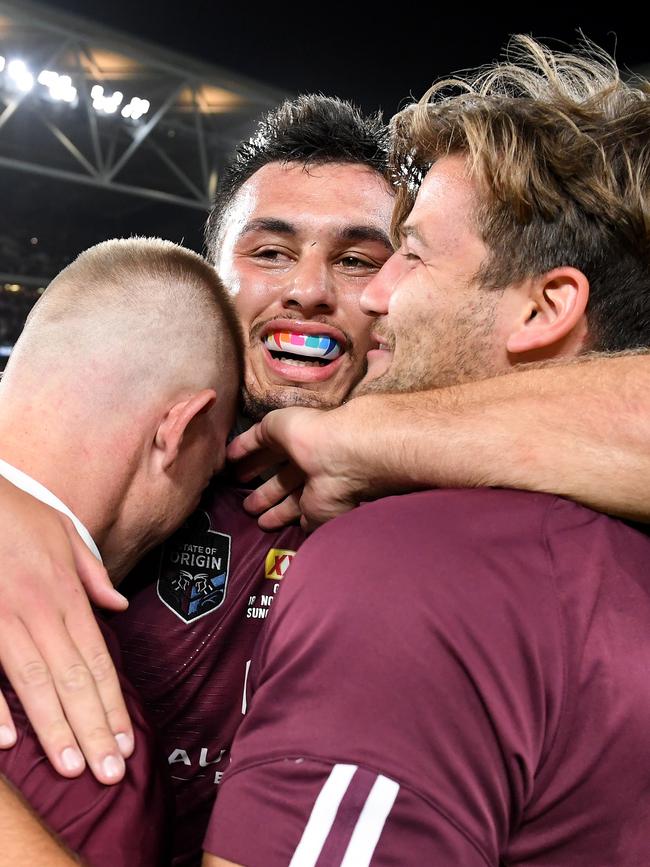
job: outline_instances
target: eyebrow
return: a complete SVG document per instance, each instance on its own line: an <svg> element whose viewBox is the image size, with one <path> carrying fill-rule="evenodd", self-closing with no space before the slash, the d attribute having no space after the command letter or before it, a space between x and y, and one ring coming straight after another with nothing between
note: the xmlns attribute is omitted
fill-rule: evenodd
<svg viewBox="0 0 650 867"><path fill-rule="evenodd" d="M357 241L367 241L380 243L388 249L392 251L393 247L387 233L377 228L366 225L350 225L338 230L336 234L338 241L342 243L353 243Z"/></svg>
<svg viewBox="0 0 650 867"><path fill-rule="evenodd" d="M336 239L338 243L345 244L363 241L377 242L392 251L393 247L387 233L378 228L367 225L349 225L338 229L336 233ZM296 225L278 218L255 218L244 225L240 237L259 231L264 231L278 234L295 236L300 232Z"/></svg>
<svg viewBox="0 0 650 867"><path fill-rule="evenodd" d="M279 234L291 235L295 235L298 231L296 226L284 220L276 218L257 218L246 223L241 233L240 237L256 231L267 231Z"/></svg>
<svg viewBox="0 0 650 867"><path fill-rule="evenodd" d="M400 226L398 231L400 238L412 237L413 238L420 243L424 245L425 243L424 239L421 233L416 226L408 224L404 224Z"/></svg>

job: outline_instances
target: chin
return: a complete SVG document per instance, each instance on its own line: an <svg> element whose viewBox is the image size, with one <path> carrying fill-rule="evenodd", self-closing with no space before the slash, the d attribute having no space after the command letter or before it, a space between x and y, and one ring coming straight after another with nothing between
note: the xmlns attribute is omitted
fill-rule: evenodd
<svg viewBox="0 0 650 867"><path fill-rule="evenodd" d="M317 392L295 386L288 386L278 389L260 393L256 393L245 389L243 395L243 406L244 414L253 421L259 421L268 413L274 410L296 406L325 409L335 408L342 403L344 397L337 395L321 394Z"/></svg>

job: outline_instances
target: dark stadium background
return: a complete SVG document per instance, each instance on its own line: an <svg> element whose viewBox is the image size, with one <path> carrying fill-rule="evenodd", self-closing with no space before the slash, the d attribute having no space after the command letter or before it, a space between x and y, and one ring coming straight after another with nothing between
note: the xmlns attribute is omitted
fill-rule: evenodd
<svg viewBox="0 0 650 867"><path fill-rule="evenodd" d="M351 99L367 111L381 110L389 117L410 95L418 97L435 78L496 59L510 34L519 32L574 43L580 32L615 55L621 67L647 71L650 67L650 52L646 28L634 17L628 4L599 13L589 4L533 9L529 3L517 14L490 3L477 9L451 3L447 12L430 3L430 13L406 4L394 3L389 15L381 15L372 4L257 3L186 0L177 3L80 0L39 0L41 6L76 16L253 80L282 96L315 90ZM84 248L105 238L133 234L158 234L201 251L205 211L165 204L1 166L0 175L3 203L0 209L0 327L0 369L28 311L49 279ZM31 117L21 135L31 138L44 132L30 127ZM133 168L148 171L143 155Z"/></svg>
<svg viewBox="0 0 650 867"><path fill-rule="evenodd" d="M320 90L358 101L365 110L381 109L391 115L408 94L420 95L435 77L495 59L509 34L521 32L573 42L578 30L611 52L615 49L619 63L631 66L650 62L648 30L634 15L630 4L603 4L605 11L596 11L594 3L574 4L520 3L521 13L512 12L502 3L487 2L479 6L460 3L393 3L390 15L380 15L375 4L350 2L345 4L322 3L242 2L238 0L188 0L137 3L126 0L47 0L48 5L87 17L188 54L192 54L292 92Z"/></svg>

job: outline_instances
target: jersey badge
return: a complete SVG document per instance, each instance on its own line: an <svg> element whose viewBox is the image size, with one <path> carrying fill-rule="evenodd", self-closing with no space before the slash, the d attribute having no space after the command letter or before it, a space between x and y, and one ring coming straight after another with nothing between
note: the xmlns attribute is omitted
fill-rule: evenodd
<svg viewBox="0 0 650 867"><path fill-rule="evenodd" d="M265 577L269 579L277 581L283 578L296 552L291 550L271 548L267 554L265 562Z"/></svg>
<svg viewBox="0 0 650 867"><path fill-rule="evenodd" d="M225 599L229 573L231 539L229 535L212 530L209 515L203 511L197 511L188 520L162 547L157 588L158 595L162 602L187 624L209 614L221 606Z"/></svg>

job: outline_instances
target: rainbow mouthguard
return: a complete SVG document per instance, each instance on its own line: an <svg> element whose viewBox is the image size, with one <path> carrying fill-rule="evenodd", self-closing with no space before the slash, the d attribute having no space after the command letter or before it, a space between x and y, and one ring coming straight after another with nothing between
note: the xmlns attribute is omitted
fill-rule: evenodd
<svg viewBox="0 0 650 867"><path fill-rule="evenodd" d="M274 332L266 335L264 343L267 348L275 352L282 351L296 355L326 360L335 360L341 353L341 349L337 341L330 337L319 335L307 335L290 332Z"/></svg>

